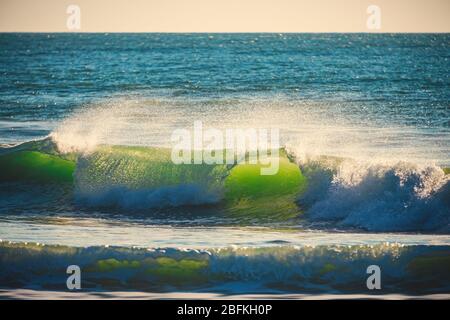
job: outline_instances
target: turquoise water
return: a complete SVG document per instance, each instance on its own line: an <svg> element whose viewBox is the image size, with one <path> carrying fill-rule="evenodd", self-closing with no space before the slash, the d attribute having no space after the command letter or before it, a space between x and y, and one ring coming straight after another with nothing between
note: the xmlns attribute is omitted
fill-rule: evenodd
<svg viewBox="0 0 450 320"><path fill-rule="evenodd" d="M450 35L444 34L9 34L0 34L0 236L0 287L65 290L65 265L78 263L86 273L88 290L123 290L160 292L187 291L241 294L254 292L287 293L368 293L365 284L367 265L379 264L384 273L384 293L428 294L449 292L450 179L444 168L450 167ZM166 157L172 131L181 128L192 128L194 121L202 121L206 128L279 128L284 158L304 180L297 181L290 175L279 180L258 182L264 195L244 194L248 177L232 185L226 181L234 175L231 167L189 166L179 169ZM284 193L283 181L294 187Z"/></svg>

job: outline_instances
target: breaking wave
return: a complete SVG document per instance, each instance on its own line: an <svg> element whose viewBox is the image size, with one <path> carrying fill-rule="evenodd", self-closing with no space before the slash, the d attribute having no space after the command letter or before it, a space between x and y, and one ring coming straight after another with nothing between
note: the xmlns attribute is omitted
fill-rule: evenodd
<svg viewBox="0 0 450 320"><path fill-rule="evenodd" d="M247 170L234 170L234 166L220 165L174 165L170 159L170 149L160 148L99 145L93 152L80 154L60 153L50 139L30 142L11 148L3 148L0 153L0 163L4 169L0 175L1 181L37 181L41 183L73 184L73 198L79 207L113 207L126 211L148 211L156 208L213 206L209 212L240 217L244 223L249 218L258 218L255 222L285 221L294 219L302 225L310 226L325 223L326 227L342 229L358 229L376 232L385 231L450 233L450 176L440 167L433 165L422 165L406 162L374 162L327 156L296 158L294 152L281 154L280 175L262 177Z"/></svg>
<svg viewBox="0 0 450 320"><path fill-rule="evenodd" d="M173 248L134 248L97 246L84 248L30 243L14 243L2 241L0 245L0 282L4 288L33 288L59 290L64 290L67 276L66 269L68 265L77 264L82 270L83 290L130 290L159 292L170 291L175 288L179 290L210 291L213 287L215 292L231 293L256 292L328 292L343 293L366 292L367 266L375 264L382 268L383 276L383 293L390 292L432 293L447 292L450 288L450 279L448 274L449 256L448 246L405 246L397 244L381 244L377 245L296 247L287 245L271 247L206 249L200 250Z"/></svg>
<svg viewBox="0 0 450 320"><path fill-rule="evenodd" d="M319 159L311 159L300 164L302 171L309 183L305 193L298 198L299 205L304 208L306 218L313 221L331 221L338 227L349 228L360 228L372 231L437 231L446 233L450 232L450 177L439 167L432 165L418 165L405 162L387 163L381 163L359 162L347 159L332 159L323 157Z"/></svg>

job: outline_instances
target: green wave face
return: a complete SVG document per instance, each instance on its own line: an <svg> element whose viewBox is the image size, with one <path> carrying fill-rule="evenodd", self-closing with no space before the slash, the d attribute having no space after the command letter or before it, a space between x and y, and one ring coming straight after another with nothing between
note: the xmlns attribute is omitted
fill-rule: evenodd
<svg viewBox="0 0 450 320"><path fill-rule="evenodd" d="M273 175L261 175L260 171L263 165L259 164L238 164L231 170L229 175L225 181L227 189L226 199L233 199L250 198L252 199L268 197L276 195L293 194L297 193L306 182L305 178L302 174L298 166L288 160L286 156L279 157L279 169L277 173Z"/></svg>
<svg viewBox="0 0 450 320"><path fill-rule="evenodd" d="M270 217L280 219L287 219L292 218L298 215L299 211L298 207L295 202L298 195L306 189L307 182L299 167L288 159L285 153L281 151L279 159L279 171L274 175L260 175L260 169L264 166L261 164L239 164L233 167L225 181L226 192L225 197L231 213L237 215L245 215Z"/></svg>
<svg viewBox="0 0 450 320"><path fill-rule="evenodd" d="M1 166L0 177L0 181L13 181L17 180L21 181L25 180L29 181L48 182L73 182L73 174L75 167L75 162L63 159L57 156L35 151L19 151L0 155L0 168Z"/></svg>
<svg viewBox="0 0 450 320"><path fill-rule="evenodd" d="M118 183L134 188L168 186L183 183L195 183L204 184L208 180L213 179L215 183L220 184L226 188L226 199L233 200L244 198L261 198L269 196L297 193L301 187L305 185L306 181L298 166L290 161L285 152L280 152L279 161L279 171L274 175L261 175L261 169L268 165L243 163L232 166L228 165L192 164L174 164L171 159L171 150L167 148L121 146L102 146L95 153L80 159L77 173L82 173L83 177L99 183Z"/></svg>
<svg viewBox="0 0 450 320"><path fill-rule="evenodd" d="M167 148L112 146L101 146L94 153L83 156L78 159L75 175L76 189L81 193L101 193L115 187L120 187L130 191L149 190L166 187L176 187L182 185L200 185L204 191L217 191L223 187L223 180L227 175L229 170L226 165L186 164L174 164L171 159L171 150Z"/></svg>
<svg viewBox="0 0 450 320"><path fill-rule="evenodd" d="M151 208L168 199L170 200L169 206L183 206L186 198L201 197L197 202L188 202L187 205L213 204L218 206L215 212L235 215L266 216L288 218L299 213L295 200L298 194L306 188L306 179L302 174L298 166L290 161L282 149L279 155L279 171L274 175L261 175L261 169L268 165L243 163L235 165L185 164L174 164L171 159L171 150L167 148L121 146L100 146L91 154L74 156L60 155L47 145L43 152L38 151L35 143L31 149L24 146L0 153L1 181L33 181L43 183L73 183L75 196L89 197L88 205L98 205L97 197L101 199L100 205L111 206L122 204L116 201L119 194L130 209L135 209L133 200L140 209ZM197 195L185 194L185 186L195 188ZM167 190L173 193L151 193L155 190ZM204 200L211 194L215 196L213 200ZM154 198L152 203L148 203L149 196Z"/></svg>
<svg viewBox="0 0 450 320"><path fill-rule="evenodd" d="M298 193L306 188L306 179L302 174L298 166L290 161L285 152L280 152L279 159L279 171L274 175L261 175L261 168L268 165L242 163L234 166L226 165L194 164L174 164L171 160L171 149L158 148L115 146L102 146L94 153L79 159L75 175L77 188L83 194L101 194L101 198L108 198L107 190L114 186L136 191L188 185L198 187L203 194L211 193L217 196L218 202L226 214L270 216L281 215L283 219L298 214L298 208L295 202ZM161 195L163 199L174 195ZM135 198L136 194L132 194L129 198ZM139 197L149 197L140 193Z"/></svg>

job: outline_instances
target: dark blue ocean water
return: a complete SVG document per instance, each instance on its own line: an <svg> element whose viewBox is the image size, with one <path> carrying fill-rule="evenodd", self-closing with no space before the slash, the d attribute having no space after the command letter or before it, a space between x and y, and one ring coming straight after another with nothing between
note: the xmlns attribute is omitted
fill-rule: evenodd
<svg viewBox="0 0 450 320"><path fill-rule="evenodd" d="M424 127L450 128L450 35L446 34L215 34L0 34L0 114L2 141L10 135L40 135L47 131L45 125L38 122L60 119L82 104L116 94L141 93L166 90L168 95L182 96L223 97L259 94L283 94L295 99L346 103L342 110L353 116L369 117L374 120ZM8 128L22 121L38 121L25 133L8 133Z"/></svg>
<svg viewBox="0 0 450 320"><path fill-rule="evenodd" d="M375 161L377 167L368 166L348 168L335 177L345 186L348 180L355 184L359 183L352 175L365 177L370 190L355 191L352 197L361 193L365 195L360 201L380 197L391 188L394 202L422 188L426 194L440 187L440 178L434 178L427 169L417 169L416 165L450 167L450 34L30 34L2 33L0 39L0 144L16 143L42 138L51 133L61 151L65 148L83 148L101 143L117 145L166 145L174 129L191 126L194 120L203 120L206 125L221 127L273 126L279 128L282 142L296 154L328 155ZM377 184L370 180L381 164L392 169L396 177L407 177L419 170L409 186L400 180L392 183L389 170L382 169L382 183ZM336 198L347 199L348 195L344 186ZM340 201L330 197L333 208ZM318 211L331 212L324 202L325 209ZM406 167L397 161L409 162ZM390 223L383 221L381 229Z"/></svg>
<svg viewBox="0 0 450 320"><path fill-rule="evenodd" d="M0 155L14 159L22 150L36 150L70 158L64 151L77 151L73 184L41 183L19 179L0 181L0 240L0 287L65 290L66 264L80 264L89 290L201 291L234 293L259 292L292 293L366 293L365 267L375 263L383 268L383 293L449 293L450 176L441 169L450 166L450 34L36 34L0 34ZM307 188L293 198L258 198L254 208L224 211L222 199L192 204L190 188L163 184L173 181L171 172L160 170L150 147L141 153L122 147L95 151L99 144L153 146L167 146L172 130L191 126L197 119L214 128L252 127L279 128L282 143L307 180ZM270 214L296 210L289 219ZM277 207L268 211L258 211L272 201ZM80 202L80 195L92 195L92 202ZM33 140L38 140L15 148L8 145ZM195 182L203 186L208 184L203 180Z"/></svg>

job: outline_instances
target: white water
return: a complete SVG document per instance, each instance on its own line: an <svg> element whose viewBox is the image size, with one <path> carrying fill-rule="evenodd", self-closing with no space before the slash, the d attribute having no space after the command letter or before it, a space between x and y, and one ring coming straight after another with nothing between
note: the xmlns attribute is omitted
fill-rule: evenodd
<svg viewBox="0 0 450 320"><path fill-rule="evenodd" d="M37 242L47 244L55 244L80 247L110 245L132 247L155 248L162 247L198 249L234 247L240 248L253 247L269 247L282 245L299 246L364 245L389 244L414 245L450 245L450 236L444 235L374 233L353 233L313 231L292 229L277 229L262 227L174 227L168 225L144 225L136 223L128 223L124 221L108 221L103 219L85 218L53 218L42 222L34 221L0 221L0 234L3 241Z"/></svg>

